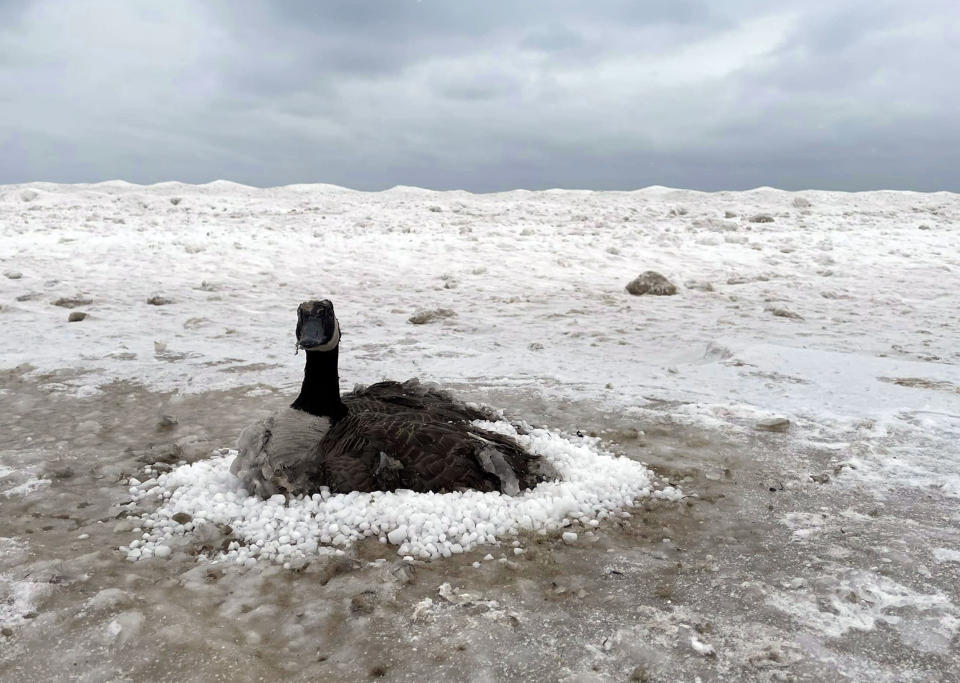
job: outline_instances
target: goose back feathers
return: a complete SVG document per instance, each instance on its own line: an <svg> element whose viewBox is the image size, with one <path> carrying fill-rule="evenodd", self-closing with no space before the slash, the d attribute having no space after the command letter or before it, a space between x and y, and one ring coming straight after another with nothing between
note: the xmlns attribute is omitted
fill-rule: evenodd
<svg viewBox="0 0 960 683"><path fill-rule="evenodd" d="M536 485L545 473L539 456L530 455L512 439L474 426L471 421L491 419L492 415L454 400L449 394L423 385L414 379L406 382L382 382L341 397L348 410L347 416L336 423L317 445L315 462L321 466L320 476L334 492L409 489L416 491L495 490L512 495Z"/></svg>

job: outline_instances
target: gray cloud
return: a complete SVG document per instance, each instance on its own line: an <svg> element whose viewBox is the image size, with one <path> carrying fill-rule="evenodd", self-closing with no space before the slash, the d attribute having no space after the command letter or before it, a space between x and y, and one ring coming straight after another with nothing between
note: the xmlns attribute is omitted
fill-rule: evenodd
<svg viewBox="0 0 960 683"><path fill-rule="evenodd" d="M325 181L367 190L405 184L484 191L524 187L636 188L653 183L712 190L765 186L849 189L890 188L960 190L960 125L955 120L960 94L951 84L960 62L952 2L933 0L912 3L752 2L654 2L555 0L465 2L401 0L195 3L183 0L146 4L96 0L0 0L0 182L91 181L117 177L141 183L173 179L195 182L224 178L259 185Z"/></svg>

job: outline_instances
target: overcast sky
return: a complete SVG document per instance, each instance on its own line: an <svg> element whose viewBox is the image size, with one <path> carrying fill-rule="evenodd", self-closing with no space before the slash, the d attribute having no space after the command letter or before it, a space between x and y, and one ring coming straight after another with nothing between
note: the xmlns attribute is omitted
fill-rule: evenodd
<svg viewBox="0 0 960 683"><path fill-rule="evenodd" d="M87 182L118 178L134 182L231 180L261 186L323 181L360 189L383 189L397 184L488 191L517 188L631 189L654 184L709 190L772 186L784 188L960 190L960 4L955 0L791 1L487 0L195 1L0 0L0 184L32 181Z"/></svg>

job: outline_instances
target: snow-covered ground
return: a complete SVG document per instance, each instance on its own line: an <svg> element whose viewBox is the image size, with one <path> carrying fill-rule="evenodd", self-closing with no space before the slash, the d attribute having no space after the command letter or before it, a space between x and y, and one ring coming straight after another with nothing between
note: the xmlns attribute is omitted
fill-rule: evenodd
<svg viewBox="0 0 960 683"><path fill-rule="evenodd" d="M167 183L146 187L116 181L101 184L0 186L0 649L0 678L37 676L188 678L294 675L439 677L468 661L477 678L683 678L940 680L955 677L960 607L960 197L952 193L695 192L656 187L631 192L523 191L484 195L400 187L374 194L315 184L260 190L222 181L200 186ZM345 384L421 376L549 430L540 433L578 450L576 430L598 434L597 447L650 465L650 486L633 507L598 515L573 514L546 534L498 533L449 559L403 561L391 543L340 544L304 565L248 568L227 518L167 529L182 536L174 553L130 564L131 548L168 546L134 525L203 507L167 508L128 480L197 481L197 496L226 491L199 485L222 475L215 449L230 447L240 427L296 394L303 360L292 352L295 309L302 299L332 299L342 326L341 377ZM660 272L678 286L675 296L631 296L623 286L647 269ZM74 634L63 660L51 663L40 644L53 632ZM196 623L205 646L180 641L197 603L211 615ZM687 497L647 496L675 484ZM91 654L109 649L120 670ZM649 471L636 464L638 493Z"/></svg>

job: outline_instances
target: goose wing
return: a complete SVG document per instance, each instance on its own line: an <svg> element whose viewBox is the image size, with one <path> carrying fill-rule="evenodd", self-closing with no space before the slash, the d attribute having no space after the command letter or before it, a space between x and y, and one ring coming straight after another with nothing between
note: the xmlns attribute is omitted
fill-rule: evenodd
<svg viewBox="0 0 960 683"><path fill-rule="evenodd" d="M320 474L334 492L409 489L417 491L453 491L467 488L485 491L501 491L512 494L536 484L539 478L529 470L533 457L509 438L478 429L466 423L436 421L419 411L401 411L393 414L372 412L352 412L334 426L320 445L317 461L325 471Z"/></svg>

